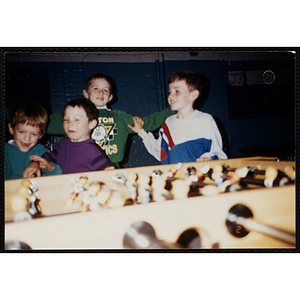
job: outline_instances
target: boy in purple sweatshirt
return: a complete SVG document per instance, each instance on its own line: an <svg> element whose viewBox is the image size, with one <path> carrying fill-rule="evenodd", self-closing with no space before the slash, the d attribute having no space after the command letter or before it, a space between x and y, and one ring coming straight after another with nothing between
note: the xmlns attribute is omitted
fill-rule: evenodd
<svg viewBox="0 0 300 300"><path fill-rule="evenodd" d="M91 138L91 132L97 125L98 115L98 111L95 105L90 101L83 98L72 100L66 103L63 108L63 126L68 138L63 138L56 143L52 152L46 153L41 157L34 155L30 157L30 159L39 162L39 167L43 168L48 164L52 162L58 164L61 168L64 174L95 171L115 168L114 164L110 162L103 150Z"/></svg>

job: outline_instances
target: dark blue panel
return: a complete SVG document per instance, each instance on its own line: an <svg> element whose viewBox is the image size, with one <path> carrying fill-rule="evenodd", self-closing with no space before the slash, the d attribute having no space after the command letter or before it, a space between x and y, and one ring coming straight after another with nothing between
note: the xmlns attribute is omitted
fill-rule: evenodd
<svg viewBox="0 0 300 300"><path fill-rule="evenodd" d="M87 63L83 66L86 79L93 74L100 72L108 75L113 78L117 86L117 100L113 105L112 109L119 109L135 115L144 116L157 111L159 106L157 95L158 91L157 86L158 84L156 75L155 64L151 63Z"/></svg>

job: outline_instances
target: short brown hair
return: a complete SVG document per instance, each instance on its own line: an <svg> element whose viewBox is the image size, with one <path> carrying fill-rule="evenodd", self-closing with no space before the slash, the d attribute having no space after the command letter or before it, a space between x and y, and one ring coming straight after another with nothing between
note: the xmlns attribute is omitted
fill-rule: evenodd
<svg viewBox="0 0 300 300"><path fill-rule="evenodd" d="M63 108L63 112L62 116L64 117L66 108L69 106L75 107L76 106L77 106L84 109L84 111L85 111L89 121L92 121L96 119L98 122L98 110L94 104L90 101L84 98L79 98L77 99L71 100L66 103Z"/></svg>
<svg viewBox="0 0 300 300"><path fill-rule="evenodd" d="M93 80L98 79L105 79L108 83L110 88L109 93L115 95L116 91L116 85L113 79L109 76L105 74L101 73L97 73L92 75L85 80L85 89L87 92L89 88L92 83Z"/></svg>
<svg viewBox="0 0 300 300"><path fill-rule="evenodd" d="M34 127L38 127L40 128L42 133L46 132L46 128L48 123L48 114L44 107L32 101L27 101L15 107L10 110L10 117L9 122L12 128L14 128L18 124L22 124L29 125Z"/></svg>
<svg viewBox="0 0 300 300"><path fill-rule="evenodd" d="M184 80L186 83L190 92L195 90L199 90L199 95L197 99L195 100L193 104L194 108L202 106L204 102L208 95L210 83L209 85L209 79L203 74L193 71L179 71L172 75L169 80L169 84L177 81Z"/></svg>

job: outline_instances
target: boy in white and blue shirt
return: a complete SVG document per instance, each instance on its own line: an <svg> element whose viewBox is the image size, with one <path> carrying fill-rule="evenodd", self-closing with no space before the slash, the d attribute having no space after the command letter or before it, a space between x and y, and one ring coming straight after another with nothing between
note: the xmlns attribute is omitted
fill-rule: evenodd
<svg viewBox="0 0 300 300"><path fill-rule="evenodd" d="M192 71L181 71L174 74L169 81L169 92L168 101L172 110L178 113L168 117L160 129L158 138L157 140L151 132L147 133L143 128L143 121L137 117L134 118L134 127L129 127L142 138L147 151L163 164L170 164L182 162L206 161L220 159L228 159L222 148L222 139L218 128L213 118L210 114L202 112L194 108L195 101L199 99L204 85L204 79L203 75Z"/></svg>

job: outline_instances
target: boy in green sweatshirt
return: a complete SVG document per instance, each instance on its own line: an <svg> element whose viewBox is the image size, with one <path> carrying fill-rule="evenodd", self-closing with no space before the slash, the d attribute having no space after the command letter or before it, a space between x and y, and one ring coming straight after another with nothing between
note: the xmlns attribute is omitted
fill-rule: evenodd
<svg viewBox="0 0 300 300"><path fill-rule="evenodd" d="M98 124L92 134L92 138L106 153L109 159L118 166L123 161L128 135L134 133L130 127L135 125L132 118L135 116L120 110L113 110L108 108L107 105L113 98L112 88L114 83L112 78L102 73L96 73L88 78L85 83L85 88L83 92L84 97L88 99L95 104L98 110ZM166 118L175 113L168 108L167 108L162 111L151 114L142 118L144 122L144 129L148 131L152 131L160 127L164 122ZM52 135L65 134L63 127L63 121L62 114L50 114L50 122L47 131L47 133Z"/></svg>

